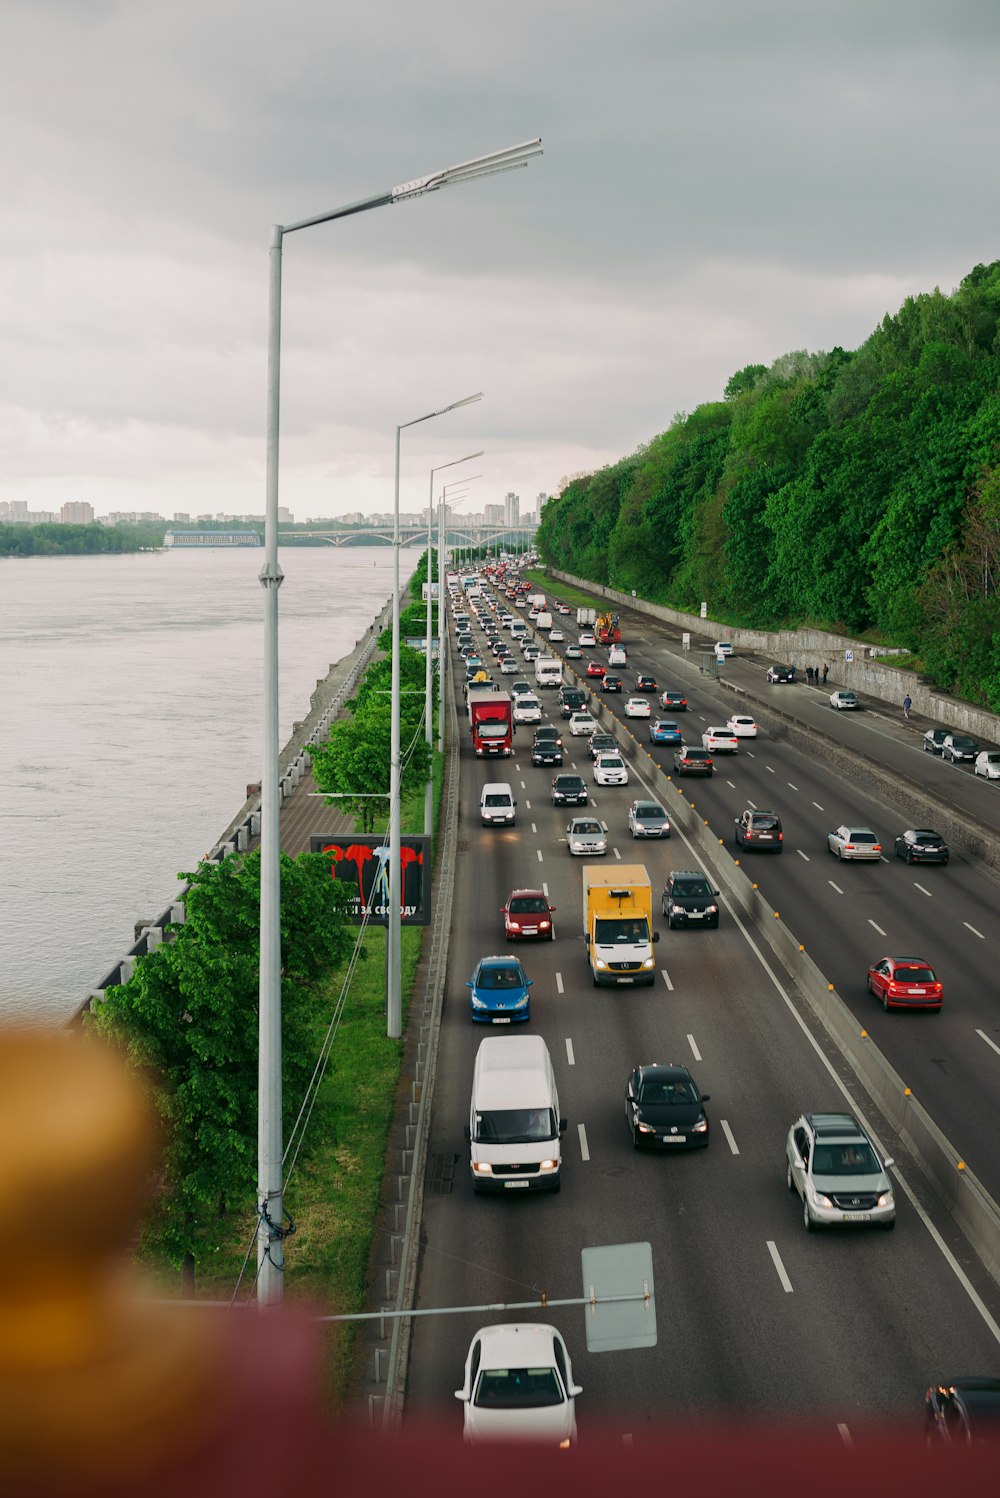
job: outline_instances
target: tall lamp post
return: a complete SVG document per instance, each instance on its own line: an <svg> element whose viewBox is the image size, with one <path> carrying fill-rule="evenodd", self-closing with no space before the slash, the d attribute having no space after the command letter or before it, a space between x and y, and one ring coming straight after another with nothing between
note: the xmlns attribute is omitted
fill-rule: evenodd
<svg viewBox="0 0 1000 1498"><path fill-rule="evenodd" d="M539 138L440 170L370 197L292 224L272 226L269 254L266 456L265 560L258 578L265 591L263 744L262 748L259 1006L257 1300L262 1306L279 1303L282 1297L284 1211L282 1177L280 866L279 820L278 591L283 580L277 553L281 289L283 239L286 234L522 166L542 151Z"/></svg>
<svg viewBox="0 0 1000 1498"><path fill-rule="evenodd" d="M425 736L428 750L429 764L428 782L425 794L424 834L430 836L433 812L433 775L431 755L433 749L434 731L432 703L432 603L434 491L434 477L437 472L472 460L483 455L481 450L462 458L438 465L430 470L430 487L428 507L427 546L427 597L425 651ZM438 560L438 602L439 632L444 600L444 589L440 554ZM442 695L444 686L439 657L439 689Z"/></svg>

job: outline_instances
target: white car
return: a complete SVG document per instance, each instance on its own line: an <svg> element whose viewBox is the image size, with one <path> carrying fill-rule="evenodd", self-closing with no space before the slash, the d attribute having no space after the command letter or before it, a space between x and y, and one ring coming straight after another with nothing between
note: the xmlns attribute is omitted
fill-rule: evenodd
<svg viewBox="0 0 1000 1498"><path fill-rule="evenodd" d="M533 723L541 721L542 713L540 701L530 692L523 692L516 697L513 709L513 719L515 723Z"/></svg>
<svg viewBox="0 0 1000 1498"><path fill-rule="evenodd" d="M588 712L577 712L570 715L568 726L570 734L574 736L589 736L596 732L599 726L596 719Z"/></svg>
<svg viewBox="0 0 1000 1498"><path fill-rule="evenodd" d="M831 707L840 710L857 710L861 706L855 692L848 690L833 691L829 699Z"/></svg>
<svg viewBox="0 0 1000 1498"><path fill-rule="evenodd" d="M567 659L582 659L583 652L578 646L570 644L572 645L567 646L565 653Z"/></svg>
<svg viewBox="0 0 1000 1498"><path fill-rule="evenodd" d="M585 630L579 634L579 644L583 646L596 647L596 638L593 631Z"/></svg>
<svg viewBox="0 0 1000 1498"><path fill-rule="evenodd" d="M627 654L624 648L620 645L612 645L609 650L609 665L613 667L620 667L627 665Z"/></svg>
<svg viewBox="0 0 1000 1498"><path fill-rule="evenodd" d="M552 629L549 633L549 638L550 642L564 642L565 638L563 632L557 629Z"/></svg>
<svg viewBox="0 0 1000 1498"><path fill-rule="evenodd" d="M857 826L849 826L845 824L828 834L827 842L829 851L837 856L838 860L861 860L880 861L882 856L881 845L875 833L869 828Z"/></svg>
<svg viewBox="0 0 1000 1498"><path fill-rule="evenodd" d="M710 726L702 733L702 746L713 753L717 752L730 753L734 754L738 752L738 738L735 732L727 726Z"/></svg>
<svg viewBox="0 0 1000 1498"><path fill-rule="evenodd" d="M974 765L974 774L989 779L1000 779L1000 750L983 750L977 754Z"/></svg>
<svg viewBox="0 0 1000 1498"><path fill-rule="evenodd" d="M519 669L518 663L508 656L501 660L500 667L501 674L516 674Z"/></svg>
<svg viewBox="0 0 1000 1498"><path fill-rule="evenodd" d="M738 737L756 738L758 734L758 726L752 717L745 715L734 715L728 719L727 727Z"/></svg>
<svg viewBox="0 0 1000 1498"><path fill-rule="evenodd" d="M583 1389L574 1383L569 1353L561 1334L553 1326L540 1323L508 1323L479 1328L472 1340L466 1360L463 1384L454 1394L464 1405L463 1439L470 1444L508 1439L543 1444L562 1450L576 1444L575 1398Z"/></svg>
<svg viewBox="0 0 1000 1498"><path fill-rule="evenodd" d="M593 773L595 785L610 786L624 785L628 783L628 769L620 754L601 754L595 760Z"/></svg>
<svg viewBox="0 0 1000 1498"><path fill-rule="evenodd" d="M719 641L714 644L713 649L716 656L730 657L734 653L732 643L724 641Z"/></svg>
<svg viewBox="0 0 1000 1498"><path fill-rule="evenodd" d="M650 705L646 698L633 696L627 699L624 710L627 717L632 718L649 718L651 714Z"/></svg>

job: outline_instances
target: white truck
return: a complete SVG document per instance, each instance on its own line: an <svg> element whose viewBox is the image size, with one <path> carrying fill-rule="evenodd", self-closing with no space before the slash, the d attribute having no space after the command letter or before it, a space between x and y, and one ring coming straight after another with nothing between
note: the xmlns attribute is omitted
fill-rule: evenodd
<svg viewBox="0 0 1000 1498"><path fill-rule="evenodd" d="M546 607L546 602L544 594L537 593L528 595L528 603L529 607L534 607L542 611Z"/></svg>
<svg viewBox="0 0 1000 1498"><path fill-rule="evenodd" d="M597 618L597 611L593 608L578 608L576 612L576 621L578 626L594 626Z"/></svg>
<svg viewBox="0 0 1000 1498"><path fill-rule="evenodd" d="M561 660L546 656L539 656L535 658L534 667L535 683L537 687L551 687L560 688L563 684L563 669Z"/></svg>

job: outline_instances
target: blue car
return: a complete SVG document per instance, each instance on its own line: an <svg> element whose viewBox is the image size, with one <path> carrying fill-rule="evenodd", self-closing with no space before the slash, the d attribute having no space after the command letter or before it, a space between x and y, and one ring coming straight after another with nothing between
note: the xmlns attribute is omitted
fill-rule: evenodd
<svg viewBox="0 0 1000 1498"><path fill-rule="evenodd" d="M494 1024L509 1024L530 1020L530 1001L529 990L533 982L527 978L519 960L511 956L488 956L480 960L467 984L471 991L471 1017L473 1021Z"/></svg>
<svg viewBox="0 0 1000 1498"><path fill-rule="evenodd" d="M659 744L683 744L683 733L677 723L671 720L656 719L651 724L649 730L649 738L651 742Z"/></svg>

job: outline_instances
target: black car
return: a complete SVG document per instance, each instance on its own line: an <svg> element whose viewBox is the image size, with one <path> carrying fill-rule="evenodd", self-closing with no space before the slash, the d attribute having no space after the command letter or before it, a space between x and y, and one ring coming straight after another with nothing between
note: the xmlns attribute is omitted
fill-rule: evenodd
<svg viewBox="0 0 1000 1498"><path fill-rule="evenodd" d="M568 718L574 713L585 709L587 701L587 693L581 689L565 687L560 690L559 697L560 712L562 717Z"/></svg>
<svg viewBox="0 0 1000 1498"><path fill-rule="evenodd" d="M688 1147L705 1147L709 1144L710 1126L703 1105L710 1097L701 1093L687 1068L680 1064L640 1066L630 1074L627 1085L625 1109L627 1122L635 1148L650 1147L667 1150Z"/></svg>
<svg viewBox="0 0 1000 1498"><path fill-rule="evenodd" d="M967 1376L941 1382L928 1388L925 1398L925 1440L928 1445L968 1446L983 1443L996 1444L1000 1439L1000 1378L988 1376Z"/></svg>
<svg viewBox="0 0 1000 1498"><path fill-rule="evenodd" d="M773 665L767 669L766 677L767 683L778 684L788 684L794 682L794 673L791 667L778 665Z"/></svg>
<svg viewBox="0 0 1000 1498"><path fill-rule="evenodd" d="M531 764L536 765L561 765L563 761L563 748L561 740L550 733L542 735L536 732L531 749Z"/></svg>
<svg viewBox="0 0 1000 1498"><path fill-rule="evenodd" d="M976 740L967 735L948 733L942 744L941 755L943 760L949 760L953 763L967 761L972 762L979 751L979 745Z"/></svg>
<svg viewBox="0 0 1000 1498"><path fill-rule="evenodd" d="M595 762L600 754L620 752L620 747L614 735L607 733L594 733L589 737L588 746L591 757Z"/></svg>
<svg viewBox="0 0 1000 1498"><path fill-rule="evenodd" d="M655 693L657 690L657 684L653 676L646 674L638 674L635 679L635 685L634 690L638 693Z"/></svg>
<svg viewBox="0 0 1000 1498"><path fill-rule="evenodd" d="M554 805L585 805L589 803L589 790L581 776L574 774L561 774L553 778L551 790L551 798Z"/></svg>
<svg viewBox="0 0 1000 1498"><path fill-rule="evenodd" d="M714 889L704 874L697 871L675 870L669 874L663 890L661 903L662 913L668 918L668 927L672 929L679 926L696 925L718 927L719 919L718 890Z"/></svg>
<svg viewBox="0 0 1000 1498"><path fill-rule="evenodd" d="M708 750L701 748L683 746L675 752L673 759L674 770L678 774L701 774L711 776L714 772L714 763Z"/></svg>
<svg viewBox="0 0 1000 1498"><path fill-rule="evenodd" d="M895 838L895 854L910 864L917 862L948 864L951 851L942 836L931 829L908 829Z"/></svg>
<svg viewBox="0 0 1000 1498"><path fill-rule="evenodd" d="M620 677L612 674L605 673L602 679L600 689L604 692L622 692L622 681Z"/></svg>
<svg viewBox="0 0 1000 1498"><path fill-rule="evenodd" d="M682 692L667 689L662 692L659 699L661 706L675 713L687 710L687 700Z"/></svg>
<svg viewBox="0 0 1000 1498"><path fill-rule="evenodd" d="M949 735L947 730L940 728L934 728L925 732L921 742L922 749L933 754L941 754L945 738Z"/></svg>
<svg viewBox="0 0 1000 1498"><path fill-rule="evenodd" d="M735 821L737 845L754 849L781 853L783 844L783 832L780 818L775 812L746 809Z"/></svg>

